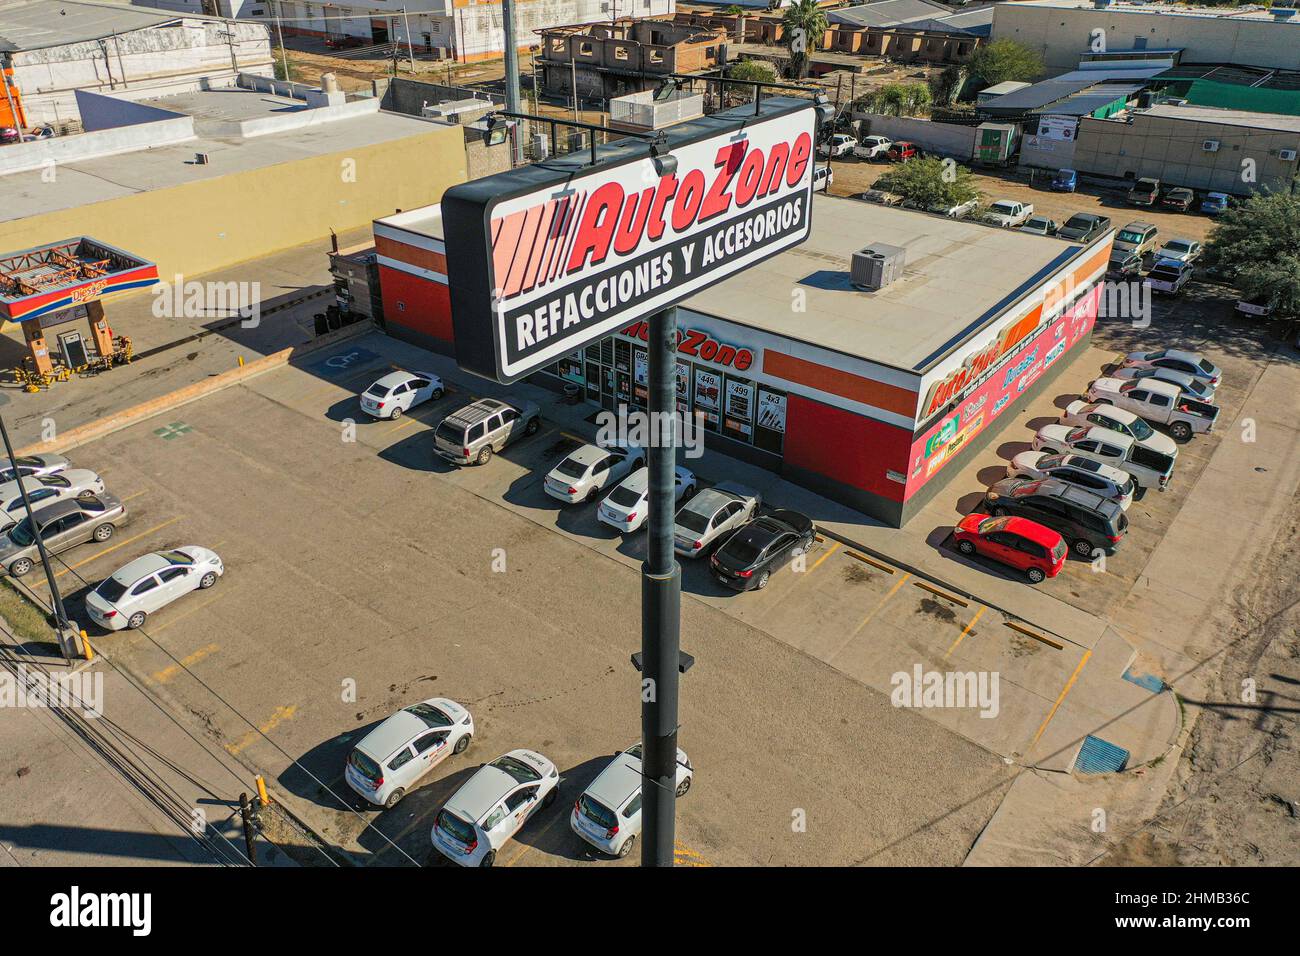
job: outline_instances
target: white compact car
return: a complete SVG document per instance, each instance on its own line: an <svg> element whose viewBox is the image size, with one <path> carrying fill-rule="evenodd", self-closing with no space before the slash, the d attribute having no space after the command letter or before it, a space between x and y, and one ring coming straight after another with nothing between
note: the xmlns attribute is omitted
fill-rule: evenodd
<svg viewBox="0 0 1300 956"><path fill-rule="evenodd" d="M624 533L630 533L639 529L648 518L648 468L642 467L633 472L611 491L602 502L598 511L598 520ZM697 480L691 471L679 466L675 468L675 503L694 496L697 488Z"/></svg>
<svg viewBox="0 0 1300 956"><path fill-rule="evenodd" d="M433 845L444 857L461 866L492 866L501 849L536 811L554 803L560 781L559 771L549 759L533 751L521 749L512 751L481 767L447 802L437 815L431 834Z"/></svg>
<svg viewBox="0 0 1300 956"><path fill-rule="evenodd" d="M576 801L570 816L571 829L582 839L604 853L621 858L629 855L642 828L641 795L642 747L640 743L614 755L613 759ZM676 781L676 797L682 797L689 791L693 780L693 769L685 752L679 748L677 752Z"/></svg>
<svg viewBox="0 0 1300 956"><path fill-rule="evenodd" d="M225 571L221 560L214 551L200 546L184 546L171 550L147 554L128 563L87 595L85 606L91 618L102 627L109 630L142 627L148 616L193 590L211 588Z"/></svg>
<svg viewBox="0 0 1300 956"><path fill-rule="evenodd" d="M1173 439L1154 430L1148 422L1131 411L1105 402L1077 400L1068 405L1061 419L1062 424L1074 426L1094 425L1116 431L1133 438L1138 445L1164 455L1177 455L1177 444ZM1101 379L1097 382L1118 382L1113 379Z"/></svg>
<svg viewBox="0 0 1300 956"><path fill-rule="evenodd" d="M749 521L755 516L761 503L761 493L732 482L721 482L716 486L703 490L679 509L675 519L674 534L674 548L677 555L685 557L698 557L706 554L724 541L729 534Z"/></svg>
<svg viewBox="0 0 1300 956"><path fill-rule="evenodd" d="M361 394L360 403L362 410L373 417L387 419L396 419L406 412L427 401L436 401L444 395L445 391L441 378L431 373L402 371L398 370L383 376Z"/></svg>
<svg viewBox="0 0 1300 956"><path fill-rule="evenodd" d="M370 803L387 808L395 806L421 778L451 754L462 754L468 747L474 734L474 723L470 712L457 702L444 698L433 698L404 708L385 720L358 742L347 759L344 778L352 789Z"/></svg>
<svg viewBox="0 0 1300 956"><path fill-rule="evenodd" d="M587 444L578 448L553 468L544 479L543 488L548 495L566 503L594 500L606 488L611 487L645 463L645 453L635 446L602 448L596 445Z"/></svg>
<svg viewBox="0 0 1300 956"><path fill-rule="evenodd" d="M1117 501L1125 511L1132 502L1136 486L1131 476L1122 470L1095 460L1072 454L1056 455L1032 450L1018 453L1007 466L1007 477L1032 479L1057 478L1080 486Z"/></svg>
<svg viewBox="0 0 1300 956"><path fill-rule="evenodd" d="M65 498L99 495L105 492L104 481L95 472L85 469L69 469L61 472L27 477L0 485L0 533L6 531L26 515L22 495L24 489L34 510L39 503L49 503Z"/></svg>
<svg viewBox="0 0 1300 956"><path fill-rule="evenodd" d="M10 465L7 460L3 460L3 467L0 467L0 482L8 483L19 477L35 476L59 473L69 468L71 463L67 458L56 454L36 454L36 455L16 457L17 469Z"/></svg>

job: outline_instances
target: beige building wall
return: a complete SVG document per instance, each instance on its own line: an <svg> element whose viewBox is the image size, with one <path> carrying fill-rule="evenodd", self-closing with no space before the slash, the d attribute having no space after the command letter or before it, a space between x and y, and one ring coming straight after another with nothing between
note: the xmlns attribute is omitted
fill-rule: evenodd
<svg viewBox="0 0 1300 956"><path fill-rule="evenodd" d="M1043 54L1049 77L1077 69L1082 54L1090 49L1094 29L1103 29L1107 50L1132 50L1138 37L1145 40L1147 49L1183 48L1183 62L1205 62L1296 69L1300 47L1300 23L1275 22L1269 19L1196 16L1114 9L1070 8L1022 3L999 3L995 8L991 38L1016 40Z"/></svg>
<svg viewBox="0 0 1300 956"><path fill-rule="evenodd" d="M338 232L369 225L374 218L438 202L447 186L466 180L466 155L462 127L429 125L429 131L394 140L123 197L0 224L0 251L15 251L78 235L88 235L156 262L163 280L177 274L196 275L327 236L331 228Z"/></svg>
<svg viewBox="0 0 1300 956"><path fill-rule="evenodd" d="M1117 120L1081 119L1072 161L1076 170L1104 176L1154 177L1166 184L1245 195L1263 187L1288 193L1297 170L1296 160L1284 161L1277 155L1280 149L1300 150L1300 132L1273 131L1209 122L1183 120L1137 114L1131 124ZM1244 160L1253 160L1254 184L1243 179ZM1217 151L1205 151L1201 145L1209 139L1220 143Z"/></svg>

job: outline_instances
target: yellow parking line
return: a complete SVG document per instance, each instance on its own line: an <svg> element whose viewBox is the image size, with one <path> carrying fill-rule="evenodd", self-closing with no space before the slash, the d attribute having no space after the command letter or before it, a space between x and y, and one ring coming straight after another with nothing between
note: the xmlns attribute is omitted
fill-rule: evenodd
<svg viewBox="0 0 1300 956"><path fill-rule="evenodd" d="M407 427L413 424L422 423L418 418L412 415L406 415L402 420L385 430L385 435Z"/></svg>
<svg viewBox="0 0 1300 956"><path fill-rule="evenodd" d="M1038 729L1031 743L1031 748L1040 739L1049 723L1072 688L1085 665L1090 658L1092 652L1090 648L1083 655L1074 671L1062 690L1049 712Z"/></svg>
<svg viewBox="0 0 1300 956"><path fill-rule="evenodd" d="M850 641L857 636L857 635L894 595L910 577L910 572L903 575L872 610L867 615L850 636Z"/></svg>
<svg viewBox="0 0 1300 956"><path fill-rule="evenodd" d="M549 824L539 832L531 843L523 845L518 853L513 856L504 866L512 866L520 859L530 851L535 848L536 843L540 842L542 837L551 831L556 825L567 822L568 814L563 811L555 816ZM526 826L528 821L524 821Z"/></svg>
<svg viewBox="0 0 1300 956"><path fill-rule="evenodd" d="M147 492L141 491L127 496L120 499L124 504L127 501L132 500L146 493Z"/></svg>
<svg viewBox="0 0 1300 956"><path fill-rule="evenodd" d="M200 610L209 606L225 595L230 588L226 588L213 595L206 600L191 606L181 613L160 624L151 627L151 633L155 636L162 630L195 613Z"/></svg>
<svg viewBox="0 0 1300 956"><path fill-rule="evenodd" d="M212 643L182 658L179 663L170 665L152 675L154 682L167 683L185 669L219 650L219 644Z"/></svg>
<svg viewBox="0 0 1300 956"><path fill-rule="evenodd" d="M987 608L981 605L975 614L963 629L960 635L950 647L944 655L945 659L957 648L967 635L971 629L980 618Z"/></svg>
<svg viewBox="0 0 1300 956"><path fill-rule="evenodd" d="M674 865L697 867L710 867L713 865L697 852L691 849L681 841L676 840L674 850Z"/></svg>
<svg viewBox="0 0 1300 956"><path fill-rule="evenodd" d="M259 728L261 733L250 731L242 736L236 744L226 744L226 749L233 754L238 754L261 736L268 734L283 721L292 718L296 712L296 705L277 707L270 719Z"/></svg>
<svg viewBox="0 0 1300 956"><path fill-rule="evenodd" d="M68 566L63 570L56 572L55 577L60 577L78 568L139 539L181 520L182 514L152 527L132 537L119 542L79 562Z"/></svg>
<svg viewBox="0 0 1300 956"><path fill-rule="evenodd" d="M835 542L812 566L807 569L806 574L810 574L818 568L821 564L841 547L841 542Z"/></svg>

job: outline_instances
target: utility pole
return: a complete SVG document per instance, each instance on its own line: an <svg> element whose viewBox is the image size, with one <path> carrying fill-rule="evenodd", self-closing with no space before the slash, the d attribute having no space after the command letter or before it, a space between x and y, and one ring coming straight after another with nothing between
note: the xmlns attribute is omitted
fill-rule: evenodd
<svg viewBox="0 0 1300 956"><path fill-rule="evenodd" d="M282 29L282 23L280 13L280 0L276 0L274 7L277 33L281 53L282 71L284 74L283 79L288 82L292 81L289 68Z"/></svg>
<svg viewBox="0 0 1300 956"><path fill-rule="evenodd" d="M518 55L514 16L514 0L502 0L504 43L505 105L508 112L520 112ZM521 128L517 122L511 131L512 141L512 166L521 165L523 160L522 149Z"/></svg>
<svg viewBox="0 0 1300 956"><path fill-rule="evenodd" d="M576 60L572 54L572 50L570 47L571 61L571 85L573 116L575 121L579 119L578 106L578 97L576 77Z"/></svg>
<svg viewBox="0 0 1300 956"><path fill-rule="evenodd" d="M407 9L404 5L401 9L408 48L408 54L411 71L414 76L415 71L415 67L410 29Z"/></svg>
<svg viewBox="0 0 1300 956"><path fill-rule="evenodd" d="M674 858L679 672L683 661L680 652L680 596L681 572L674 553L675 467L677 436L676 382L677 308L671 307L649 317L648 356L648 405L654 436L648 451L649 503L647 553L642 568L642 771L643 843L641 851L641 866L672 867Z"/></svg>
<svg viewBox="0 0 1300 956"><path fill-rule="evenodd" d="M66 612L37 523L34 518L30 501L20 474L10 439L2 416L0 416L0 432L8 459L19 488L28 524L37 547L40 560L45 570L58 630L60 646L64 653L65 657L69 656L64 637L71 627Z"/></svg>

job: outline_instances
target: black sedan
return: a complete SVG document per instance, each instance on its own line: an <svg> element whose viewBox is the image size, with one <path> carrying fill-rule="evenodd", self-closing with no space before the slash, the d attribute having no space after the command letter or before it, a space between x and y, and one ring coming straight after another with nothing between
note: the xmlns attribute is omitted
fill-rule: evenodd
<svg viewBox="0 0 1300 956"><path fill-rule="evenodd" d="M709 560L713 574L722 583L738 591L756 590L765 587L772 573L811 548L815 534L812 520L803 514L787 510L779 510L751 521L736 531Z"/></svg>
<svg viewBox="0 0 1300 956"><path fill-rule="evenodd" d="M1191 189L1179 187L1167 190L1160 199L1160 205L1167 208L1175 209L1182 212L1190 211L1195 199L1194 193Z"/></svg>

